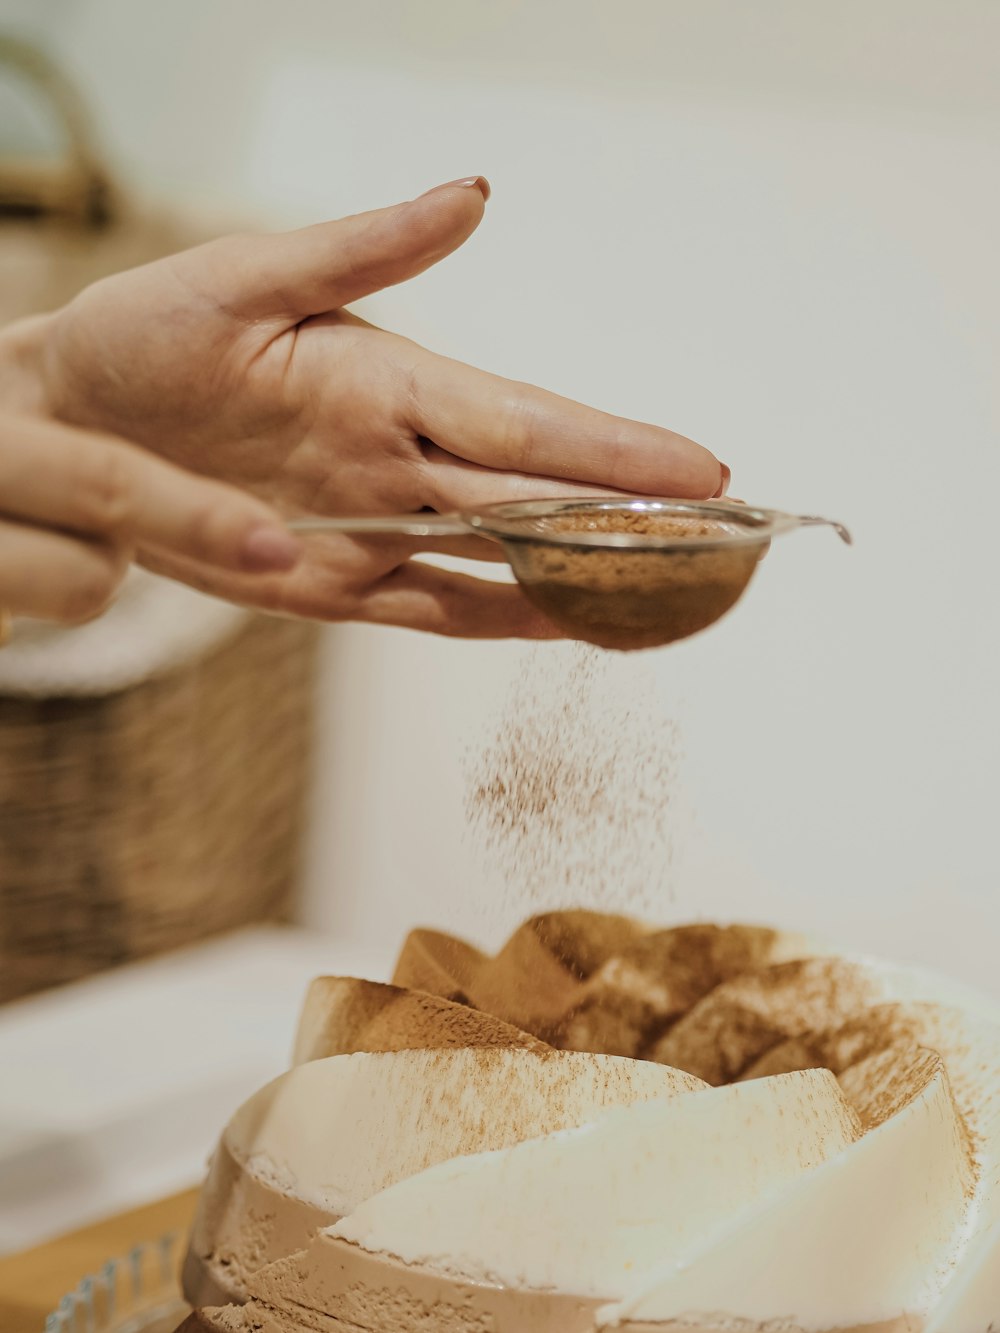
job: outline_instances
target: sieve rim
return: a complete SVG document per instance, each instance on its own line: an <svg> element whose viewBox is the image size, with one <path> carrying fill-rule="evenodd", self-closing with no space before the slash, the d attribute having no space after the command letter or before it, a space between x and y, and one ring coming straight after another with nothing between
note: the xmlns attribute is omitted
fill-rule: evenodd
<svg viewBox="0 0 1000 1333"><path fill-rule="evenodd" d="M773 537L801 526L803 520L791 514L726 500L684 500L656 497L562 497L500 502L462 513L461 518L471 528L482 535L508 543L553 545L557 546L668 551L721 549L739 545L761 546ZM737 525L735 530L726 531L717 537L690 537L643 533L573 532L550 532L526 529L524 521L566 513L623 511L653 513L679 517L709 517Z"/></svg>

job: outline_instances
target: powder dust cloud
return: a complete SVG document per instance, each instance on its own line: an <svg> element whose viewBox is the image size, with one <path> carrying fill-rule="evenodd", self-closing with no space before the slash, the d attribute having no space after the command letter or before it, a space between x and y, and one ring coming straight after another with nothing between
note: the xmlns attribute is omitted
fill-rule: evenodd
<svg viewBox="0 0 1000 1333"><path fill-rule="evenodd" d="M468 835L483 875L484 927L508 926L533 913L571 905L665 920L675 895L675 877L684 839L692 822L679 782L684 750L678 722L665 711L649 664L640 656L610 654L583 644L533 647L522 660L496 715L488 721L482 741L466 753L464 767Z"/></svg>

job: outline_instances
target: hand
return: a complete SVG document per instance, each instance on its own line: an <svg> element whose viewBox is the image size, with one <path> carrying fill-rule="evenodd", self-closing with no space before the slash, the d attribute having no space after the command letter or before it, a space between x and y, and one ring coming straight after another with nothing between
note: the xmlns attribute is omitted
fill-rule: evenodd
<svg viewBox="0 0 1000 1333"><path fill-rule="evenodd" d="M93 432L23 416L0 415L0 607L6 612L72 624L89 619L105 609L123 578L137 544L168 557L177 551L196 558L208 570L246 572L287 570L297 562L302 550L268 506L235 488L195 476L138 448Z"/></svg>
<svg viewBox="0 0 1000 1333"><path fill-rule="evenodd" d="M42 408L60 419L119 434L178 464L253 490L288 516L459 509L507 499L610 490L704 498L721 492L729 474L707 450L670 431L603 414L527 385L512 383L431 353L349 314L343 306L423 271L462 244L482 219L488 187L478 178L442 187L396 207L271 237L231 237L96 284L38 330L33 364ZM214 592L276 611L332 619L360 619L470 636L550 635L555 632L515 587L441 570L412 558L433 548L493 559L497 548L474 537L434 548L426 542L328 537L310 539L304 559L289 573L252 582L175 553L139 548L144 562Z"/></svg>

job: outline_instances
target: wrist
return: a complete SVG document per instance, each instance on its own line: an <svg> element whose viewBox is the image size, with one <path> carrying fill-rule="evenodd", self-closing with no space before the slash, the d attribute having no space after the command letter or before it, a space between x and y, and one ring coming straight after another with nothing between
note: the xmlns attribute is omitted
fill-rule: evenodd
<svg viewBox="0 0 1000 1333"><path fill-rule="evenodd" d="M45 414L47 410L47 398L44 369L44 354L48 331L53 317L46 314L22 319L0 330L0 410L18 413Z"/></svg>

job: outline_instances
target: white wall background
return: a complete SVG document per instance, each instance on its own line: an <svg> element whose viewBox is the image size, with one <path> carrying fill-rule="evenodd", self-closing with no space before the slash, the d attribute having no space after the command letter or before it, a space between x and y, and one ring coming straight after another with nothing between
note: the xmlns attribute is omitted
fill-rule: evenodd
<svg viewBox="0 0 1000 1333"><path fill-rule="evenodd" d="M19 8L44 27L86 87L121 171L176 205L216 203L295 223L393 201L467 172L488 173L496 191L481 232L444 267L372 304L379 318L445 352L630 415L661 421L706 442L733 467L736 493L764 504L833 514L855 529L854 551L817 532L786 539L732 618L693 642L612 666L617 689L651 709L651 731L672 718L683 733L681 846L661 899L663 917L734 916L803 925L867 947L930 961L994 987L1000 908L995 862L999 725L997 559L1000 170L1000 6L990 0L533 0L171 0L67 0ZM452 643L354 627L331 630L324 683L322 755L305 900L309 920L388 949L418 919L489 937L517 913L516 897L501 900L464 829L465 754L497 720L527 651L519 646Z"/></svg>

